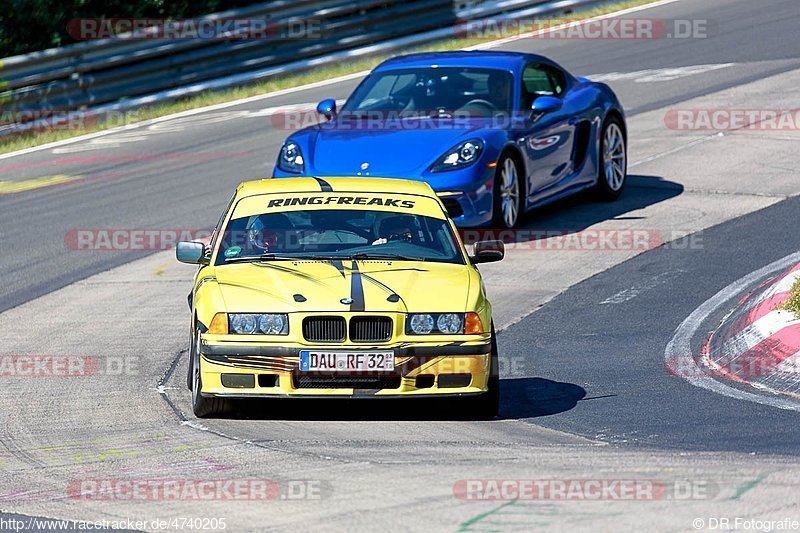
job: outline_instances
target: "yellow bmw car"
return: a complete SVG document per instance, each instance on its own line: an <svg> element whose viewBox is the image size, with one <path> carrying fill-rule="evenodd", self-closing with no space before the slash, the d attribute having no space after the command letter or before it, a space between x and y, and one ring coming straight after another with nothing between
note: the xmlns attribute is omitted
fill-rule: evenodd
<svg viewBox="0 0 800 533"><path fill-rule="evenodd" d="M478 242L468 254L443 204L427 183L380 178L289 178L242 182L216 227L210 246L197 242L179 242L176 251L178 261L199 265L189 299L192 325L187 383L192 392L193 410L198 418L228 413L234 400L262 397L454 397L478 417L492 417L498 412L498 359L491 309L476 264L500 260L505 253L501 241Z"/></svg>

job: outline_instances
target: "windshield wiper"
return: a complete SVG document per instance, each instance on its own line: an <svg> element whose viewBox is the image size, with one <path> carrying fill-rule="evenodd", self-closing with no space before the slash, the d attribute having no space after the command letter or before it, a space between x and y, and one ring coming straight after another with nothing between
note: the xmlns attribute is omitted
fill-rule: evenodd
<svg viewBox="0 0 800 533"><path fill-rule="evenodd" d="M316 260L324 261L342 259L342 257L320 255L304 256L292 256L269 253L265 253L260 256L247 256L227 258L226 257L225 262L245 262L268 261L293 261Z"/></svg>
<svg viewBox="0 0 800 533"><path fill-rule="evenodd" d="M392 260L415 261L425 261L425 258L410 257L398 254L357 253L350 256L319 255L307 256L291 256L268 253L260 256L247 256L226 258L225 263L248 262L273 261L292 261L317 260L321 261L344 260Z"/></svg>
<svg viewBox="0 0 800 533"><path fill-rule="evenodd" d="M379 260L392 260L415 261L425 261L425 258L414 258L398 254L385 254L363 253L358 253L351 256L352 259L357 260L368 260L372 259Z"/></svg>
<svg viewBox="0 0 800 533"><path fill-rule="evenodd" d="M267 253L260 256L252 256L232 257L224 259L226 263L243 262L270 261L295 261L303 258L299 258L295 256L283 256L270 253Z"/></svg>

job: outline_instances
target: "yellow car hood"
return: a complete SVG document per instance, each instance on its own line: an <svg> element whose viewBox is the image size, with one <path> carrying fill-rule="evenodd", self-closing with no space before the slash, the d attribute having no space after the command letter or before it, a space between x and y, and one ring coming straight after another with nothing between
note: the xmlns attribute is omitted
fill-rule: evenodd
<svg viewBox="0 0 800 533"><path fill-rule="evenodd" d="M278 261L230 264L215 268L217 283L228 312L338 312L355 311L378 312L465 312L470 286L470 270L466 265L413 261L344 261Z"/></svg>

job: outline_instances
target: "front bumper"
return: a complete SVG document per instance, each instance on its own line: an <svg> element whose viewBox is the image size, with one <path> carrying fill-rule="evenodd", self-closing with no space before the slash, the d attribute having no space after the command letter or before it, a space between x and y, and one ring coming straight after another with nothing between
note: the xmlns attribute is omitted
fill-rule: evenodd
<svg viewBox="0 0 800 533"><path fill-rule="evenodd" d="M384 175L374 170L368 177L385 177L423 181L428 182L444 202L455 224L460 227L477 227L489 225L492 220L494 169L486 166L482 161L464 169L449 172L396 175ZM298 177L298 174L293 174L282 171L276 166L273 171L273 177L277 178L286 177ZM307 176L335 177L330 173L317 173L312 169L302 175Z"/></svg>
<svg viewBox="0 0 800 533"><path fill-rule="evenodd" d="M452 343L425 343L366 346L341 345L324 347L299 345L282 346L250 343L201 343L200 369L202 374L202 395L208 397L250 398L267 397L383 397L456 396L480 394L487 391L491 352L491 346L488 339ZM299 371L300 350L310 348L329 350L378 351L393 351L395 356L395 371L363 374L310 373Z"/></svg>

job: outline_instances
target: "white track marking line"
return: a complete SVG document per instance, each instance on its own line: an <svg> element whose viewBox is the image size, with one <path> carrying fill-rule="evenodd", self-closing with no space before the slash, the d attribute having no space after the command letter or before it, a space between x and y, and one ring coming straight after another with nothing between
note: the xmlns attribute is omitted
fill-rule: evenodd
<svg viewBox="0 0 800 533"><path fill-rule="evenodd" d="M641 293L652 289L667 282L672 277L684 272L683 270L666 271L651 278L646 282L640 285L625 289L601 301L599 305L616 304L621 304L629 301L635 298Z"/></svg>
<svg viewBox="0 0 800 533"><path fill-rule="evenodd" d="M478 50L489 49L522 39L527 39L547 34L556 31L561 31L565 29L590 22L603 20L658 7L674 3L681 0L662 0L646 5L633 7L587 19L574 21L550 28L546 28L530 32L516 36L509 37L488 43L483 43L470 47L465 48L464 50Z"/></svg>
<svg viewBox="0 0 800 533"><path fill-rule="evenodd" d="M204 431L209 431L209 428L205 426L198 421L192 420L184 420L180 422L180 425L190 427L197 430Z"/></svg>
<svg viewBox="0 0 800 533"><path fill-rule="evenodd" d="M69 144L84 141L165 121L215 110L222 109L261 100L326 86L351 80L366 76L371 71L366 70L320 81L226 102L188 110L140 122L49 143L3 154L0 154L0 160L59 147ZM571 23L576 24L607 19L658 7L677 2L682 0L663 0L642 6L625 9L588 19ZM489 49L510 42L532 37L537 33L541 34L563 29L556 27L523 34L466 48L464 50L474 50Z"/></svg>
<svg viewBox="0 0 800 533"><path fill-rule="evenodd" d="M141 142L149 139L158 134L173 134L182 132L190 128L195 128L239 119L271 117L277 115L285 115L284 125L298 124L296 129L310 125L309 118L315 110L315 103L307 103L268 107L262 109L250 111L223 111L180 118L168 121L163 121L147 126L144 131L140 128L129 132L122 132L112 136L100 137L87 142L53 149L52 154L63 154L120 147L124 143ZM337 101L338 106L344 101Z"/></svg>
<svg viewBox="0 0 800 533"><path fill-rule="evenodd" d="M593 81L604 82L604 83L625 80L630 80L636 83L649 83L671 81L695 75L702 74L730 67L735 65L735 63L727 63L723 64L710 64L658 69L653 69L630 72L615 72L606 74L588 75L587 77Z"/></svg>
<svg viewBox="0 0 800 533"><path fill-rule="evenodd" d="M695 146L715 139L724 137L724 132L718 132L676 147L672 149L652 155L644 159L629 164L628 167L630 169L645 163L651 162Z"/></svg>
<svg viewBox="0 0 800 533"><path fill-rule="evenodd" d="M302 112L315 110L316 103L306 102L308 103L293 104L282 106L276 106L263 108L255 111L245 112L242 116L245 118L250 118L270 116L279 113ZM337 100L337 106L341 106L343 102Z"/></svg>
<svg viewBox="0 0 800 533"><path fill-rule="evenodd" d="M800 252L796 252L745 276L727 286L692 312L680 325L665 349L664 355L668 365L675 361L675 368L686 369L680 375L692 385L729 397L787 410L800 411L800 404L785 398L758 395L728 386L706 375L698 368L692 355L691 342L696 333L709 316L715 311L737 296L743 290L769 275L800 262Z"/></svg>
<svg viewBox="0 0 800 533"><path fill-rule="evenodd" d="M91 140L87 143L76 146L69 146L53 149L52 154L58 154L76 153L85 151L105 149L118 148L123 145L147 140L148 136L147 132L141 131L132 131L134 132L121 133L110 138L103 137Z"/></svg>

